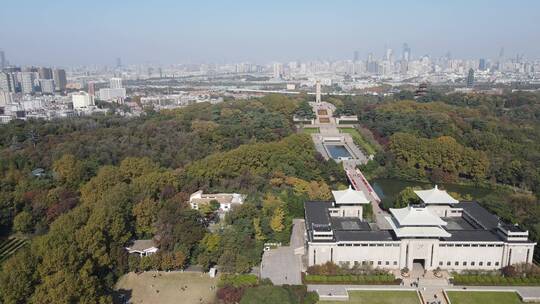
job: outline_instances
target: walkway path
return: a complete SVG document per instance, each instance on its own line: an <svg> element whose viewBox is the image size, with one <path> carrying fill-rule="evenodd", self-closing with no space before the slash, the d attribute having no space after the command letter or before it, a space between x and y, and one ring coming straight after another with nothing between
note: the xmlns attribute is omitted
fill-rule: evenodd
<svg viewBox="0 0 540 304"><path fill-rule="evenodd" d="M367 180L360 171L356 168L358 164L365 164L368 160L364 153L356 146L350 134L340 132L333 116L333 112L335 108L332 104L324 102L318 103L312 102L311 105L316 116L316 125L319 129L321 133L311 134L316 150L320 153L327 159L330 157L325 149L322 139L323 136L343 136L346 144L349 148L355 159L343 160L342 162L348 178L354 189L363 192L368 200L372 203L372 207L376 222L379 229L385 230L392 229L385 218L388 214L380 208L379 204L381 200L375 192ZM328 118L329 123L320 123L320 118Z"/></svg>

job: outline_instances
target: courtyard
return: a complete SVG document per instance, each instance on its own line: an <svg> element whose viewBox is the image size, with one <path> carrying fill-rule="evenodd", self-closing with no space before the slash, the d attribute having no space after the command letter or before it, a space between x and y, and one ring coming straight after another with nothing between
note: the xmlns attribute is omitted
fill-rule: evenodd
<svg viewBox="0 0 540 304"><path fill-rule="evenodd" d="M116 286L116 290L123 294L125 303L141 304L160 303L164 304L183 303L214 303L216 299L216 287L218 282L218 278L210 278L208 274L196 272L162 272L151 271L138 274L131 272L121 277Z"/></svg>

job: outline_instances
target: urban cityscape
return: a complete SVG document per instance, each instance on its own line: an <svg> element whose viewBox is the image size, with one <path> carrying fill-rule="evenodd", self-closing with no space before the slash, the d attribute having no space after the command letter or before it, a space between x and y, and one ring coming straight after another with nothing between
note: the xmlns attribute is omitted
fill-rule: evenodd
<svg viewBox="0 0 540 304"><path fill-rule="evenodd" d="M540 43L540 2L529 0L427 1L246 1L51 1L22 0L4 3L0 12L0 303L207 304L509 304L540 303Z"/></svg>
<svg viewBox="0 0 540 304"><path fill-rule="evenodd" d="M71 67L52 68L48 67L22 66L10 63L4 51L0 51L0 122L6 123L14 119L51 119L102 113L112 110L103 103L126 106L113 109L120 115L141 115L143 107L150 106L156 109L181 107L200 102L221 102L223 97L248 98L263 93L286 91L290 93L311 92L318 80L334 94L381 94L396 93L404 86L417 86L424 84L449 87L456 92L490 91L494 94L501 93L503 88L517 86L531 90L540 89L540 59L527 59L522 55L506 56L502 46L495 58L465 59L452 58L449 52L443 57L433 58L428 55L414 56L409 45L405 42L400 52L388 48L383 56L377 56L372 53L362 56L355 50L350 60L272 62L265 64L239 63L209 64L178 64L166 66L132 65L122 65L121 57L115 58L115 66Z"/></svg>

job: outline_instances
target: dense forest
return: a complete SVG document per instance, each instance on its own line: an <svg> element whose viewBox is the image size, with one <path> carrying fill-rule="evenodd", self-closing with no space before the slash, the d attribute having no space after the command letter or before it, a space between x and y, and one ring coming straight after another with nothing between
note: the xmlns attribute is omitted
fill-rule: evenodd
<svg viewBox="0 0 540 304"><path fill-rule="evenodd" d="M144 117L132 119L109 116L46 121L13 122L0 128L0 231L2 236L15 235L30 238L29 244L3 263L0 275L0 295L3 303L111 303L113 299L113 286L119 276L130 270L161 270L180 269L193 263L208 268L217 264L225 271L245 273L259 263L264 242L288 242L293 217L303 217L303 202L307 199L329 199L331 188L346 184L342 170L334 161L327 162L315 151L309 135L293 134L292 116L302 101L280 96L268 96L259 99L221 103L217 105L199 104L178 110L159 113L148 112ZM211 210L192 210L186 202L190 193L199 189L209 192L232 191L247 194L247 202L227 215L219 230L208 230L208 224L214 219ZM153 238L161 248L158 254L142 258L128 256L124 248L132 239Z"/></svg>

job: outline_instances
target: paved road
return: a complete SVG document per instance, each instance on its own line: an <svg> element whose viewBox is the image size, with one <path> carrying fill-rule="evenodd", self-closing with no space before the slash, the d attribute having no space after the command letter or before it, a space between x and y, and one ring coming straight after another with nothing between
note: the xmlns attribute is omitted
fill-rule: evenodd
<svg viewBox="0 0 540 304"><path fill-rule="evenodd" d="M291 284L298 285L302 284L301 279L301 273L303 269L302 258L304 251L304 241L305 224L303 219L294 219L290 243L290 246L281 247L264 252L261 265L261 278L268 278L276 285Z"/></svg>

